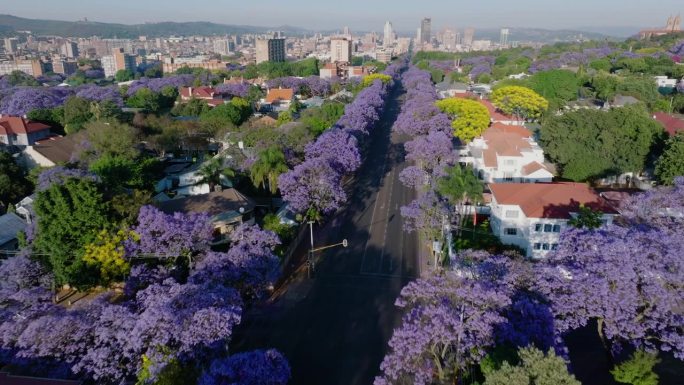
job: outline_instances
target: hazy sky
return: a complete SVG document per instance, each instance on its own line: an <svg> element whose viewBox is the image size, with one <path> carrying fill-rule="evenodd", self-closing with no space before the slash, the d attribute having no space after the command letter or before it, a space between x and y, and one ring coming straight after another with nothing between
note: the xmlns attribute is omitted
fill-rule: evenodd
<svg viewBox="0 0 684 385"><path fill-rule="evenodd" d="M625 26L650 27L663 25L670 14L684 11L684 0L540 0L290 0L36 0L32 1L12 0L0 0L0 12L24 17L74 20L86 17L92 21L116 22L130 24L163 21L209 21L221 23L265 26L294 25L310 29L333 30L347 25L354 29L373 30L380 31L385 20L391 20L398 30L414 30L423 16L432 16L434 29L447 26L462 27L466 26L485 27L534 27L554 29L568 28Z"/></svg>

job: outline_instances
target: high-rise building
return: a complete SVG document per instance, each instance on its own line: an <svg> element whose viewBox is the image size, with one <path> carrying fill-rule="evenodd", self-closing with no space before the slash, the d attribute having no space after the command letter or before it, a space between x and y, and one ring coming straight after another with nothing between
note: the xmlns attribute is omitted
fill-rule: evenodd
<svg viewBox="0 0 684 385"><path fill-rule="evenodd" d="M457 42L457 33L449 29L446 29L442 34L442 43L445 47L446 48L450 50L454 50L456 48Z"/></svg>
<svg viewBox="0 0 684 385"><path fill-rule="evenodd" d="M416 42L417 44L421 44L422 42L422 29L419 27L417 30L416 38Z"/></svg>
<svg viewBox="0 0 684 385"><path fill-rule="evenodd" d="M432 38L431 33L431 18L423 18L421 25L420 42L423 43L430 43Z"/></svg>
<svg viewBox="0 0 684 385"><path fill-rule="evenodd" d="M232 39L221 39L213 41L213 49L215 53L226 56L231 54L235 50L235 45Z"/></svg>
<svg viewBox="0 0 684 385"><path fill-rule="evenodd" d="M77 58L79 55L78 43L70 41L67 41L62 45L61 50L62 55L63 55L68 58Z"/></svg>
<svg viewBox="0 0 684 385"><path fill-rule="evenodd" d="M5 38L4 41L5 52L9 54L13 54L17 52L18 48L18 39L14 38Z"/></svg>
<svg viewBox="0 0 684 385"><path fill-rule="evenodd" d="M351 62L352 56L352 42L346 38L339 38L332 38L331 41L330 52L331 50L331 63L342 62Z"/></svg>
<svg viewBox="0 0 684 385"><path fill-rule="evenodd" d="M284 62L286 58L285 49L285 38L272 38L268 39L256 39L256 62L257 64L268 61L273 62Z"/></svg>
<svg viewBox="0 0 684 385"><path fill-rule="evenodd" d="M502 28L500 32L500 46L506 46L508 45L509 37L510 32L508 28Z"/></svg>
<svg viewBox="0 0 684 385"><path fill-rule="evenodd" d="M392 23L388 20L385 24L384 28L383 45L387 47L392 45L394 42L394 35Z"/></svg>
<svg viewBox="0 0 684 385"><path fill-rule="evenodd" d="M464 31L463 39L462 43L467 46L471 46L473 43L475 31L474 28L466 28Z"/></svg>
<svg viewBox="0 0 684 385"><path fill-rule="evenodd" d="M125 53L123 48L118 48L113 50L111 55L102 56L100 61L106 77L114 77L119 70L128 70L135 72L137 67L136 56Z"/></svg>
<svg viewBox="0 0 684 385"><path fill-rule="evenodd" d="M347 26L346 25L343 29L343 35L347 36L351 36L351 32L349 27Z"/></svg>

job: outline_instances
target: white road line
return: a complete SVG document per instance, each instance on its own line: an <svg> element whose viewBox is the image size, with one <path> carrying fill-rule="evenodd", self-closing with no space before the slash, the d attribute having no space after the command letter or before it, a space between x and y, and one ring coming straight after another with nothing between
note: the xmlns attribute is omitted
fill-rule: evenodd
<svg viewBox="0 0 684 385"><path fill-rule="evenodd" d="M386 212L385 225L382 244L380 261L379 268L380 272L382 270L382 266L384 259L384 254L386 243L387 232L389 225L389 212L391 207L391 203L393 192L393 186L394 172L392 171L390 175L388 186L390 187L390 191L387 203L387 208Z"/></svg>

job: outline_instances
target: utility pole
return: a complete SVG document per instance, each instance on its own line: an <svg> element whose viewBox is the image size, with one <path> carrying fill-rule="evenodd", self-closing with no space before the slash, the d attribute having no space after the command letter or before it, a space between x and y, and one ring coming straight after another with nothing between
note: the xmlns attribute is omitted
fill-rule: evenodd
<svg viewBox="0 0 684 385"><path fill-rule="evenodd" d="M313 233L313 225L314 221L310 221L308 222L310 229L310 244L311 246L308 252L307 261L307 265L308 269L307 274L308 274L308 278L312 278L313 273L315 272L314 257L315 252L320 251L339 246L346 247L348 246L348 241L344 238L342 242L317 248L314 248Z"/></svg>

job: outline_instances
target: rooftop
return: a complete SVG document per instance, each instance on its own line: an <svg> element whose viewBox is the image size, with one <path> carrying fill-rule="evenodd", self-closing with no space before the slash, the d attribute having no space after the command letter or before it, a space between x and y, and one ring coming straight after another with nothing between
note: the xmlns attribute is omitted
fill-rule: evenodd
<svg viewBox="0 0 684 385"><path fill-rule="evenodd" d="M51 129L50 126L41 123L28 120L22 117L8 116L0 117L0 135L9 135L28 134Z"/></svg>
<svg viewBox="0 0 684 385"><path fill-rule="evenodd" d="M159 203L159 209L168 214L172 214L176 212L187 213L206 213L213 218L229 212L239 212L239 208L244 208L245 213L254 209L255 205L251 199L245 196L235 189L230 188L219 191L215 191L208 194L192 196L167 201Z"/></svg>
<svg viewBox="0 0 684 385"><path fill-rule="evenodd" d="M607 214L619 214L598 193L584 183L558 182L556 183L521 183L489 184L490 189L494 198L498 204L519 206L528 218L571 219L571 213L579 212L579 206L583 205Z"/></svg>
<svg viewBox="0 0 684 385"><path fill-rule="evenodd" d="M74 151L77 146L76 142L72 136L66 136L64 137L54 137L37 142L33 147L35 151L39 153L51 161L56 164L69 162Z"/></svg>
<svg viewBox="0 0 684 385"><path fill-rule="evenodd" d="M671 136L678 134L676 133L684 132L684 116L678 115L680 116L665 113L661 112L656 112L653 117L662 125L667 133Z"/></svg>
<svg viewBox="0 0 684 385"><path fill-rule="evenodd" d="M277 89L270 89L266 97L266 102L273 103L279 101L288 101L294 98L294 89L285 89L279 88Z"/></svg>

